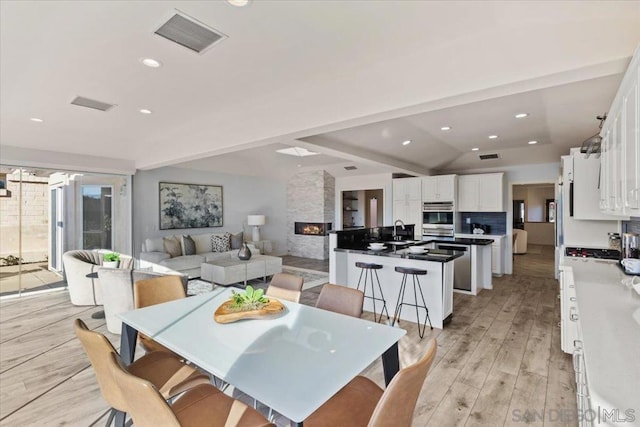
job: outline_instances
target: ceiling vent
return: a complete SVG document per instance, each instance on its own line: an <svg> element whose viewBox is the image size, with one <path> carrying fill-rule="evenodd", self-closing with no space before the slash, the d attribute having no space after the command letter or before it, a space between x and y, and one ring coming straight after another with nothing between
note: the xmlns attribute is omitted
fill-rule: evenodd
<svg viewBox="0 0 640 427"><path fill-rule="evenodd" d="M111 104L91 99L79 96L78 96L73 100L72 99L71 104L84 107L102 111L107 111L114 107L116 104Z"/></svg>
<svg viewBox="0 0 640 427"><path fill-rule="evenodd" d="M351 171L352 170L357 170L357 167L355 166L345 166L344 169L347 170Z"/></svg>
<svg viewBox="0 0 640 427"><path fill-rule="evenodd" d="M227 36L183 14L176 13L154 33L198 53L202 53L209 48L218 42L228 37Z"/></svg>
<svg viewBox="0 0 640 427"><path fill-rule="evenodd" d="M479 155L480 160L484 160L499 159L499 155L497 154L485 154L483 155Z"/></svg>

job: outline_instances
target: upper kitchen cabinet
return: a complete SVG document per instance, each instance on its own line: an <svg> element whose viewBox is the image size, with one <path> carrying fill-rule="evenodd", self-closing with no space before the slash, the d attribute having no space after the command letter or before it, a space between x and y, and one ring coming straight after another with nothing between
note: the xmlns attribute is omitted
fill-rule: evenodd
<svg viewBox="0 0 640 427"><path fill-rule="evenodd" d="M458 176L458 187L457 210L461 212L500 212L505 211L504 206L504 173L493 173L491 174L466 175Z"/></svg>
<svg viewBox="0 0 640 427"><path fill-rule="evenodd" d="M604 213L620 217L635 216L640 216L640 108L639 104L640 92L640 48L638 48L622 81L601 131L601 160L599 209Z"/></svg>
<svg viewBox="0 0 640 427"><path fill-rule="evenodd" d="M455 202L456 198L456 175L443 175L439 176L430 176L422 178L422 202Z"/></svg>
<svg viewBox="0 0 640 427"><path fill-rule="evenodd" d="M417 177L415 178L401 178L393 180L393 200L396 201L421 200L421 178Z"/></svg>
<svg viewBox="0 0 640 427"><path fill-rule="evenodd" d="M607 169L600 171L600 161L594 154L588 157L584 154L580 152L580 148L572 148L569 156L562 156L563 180L563 185L569 185L569 198L568 203L569 215L575 219L584 220L614 220L615 218L599 209L599 205L602 205L601 195L607 192L601 192L600 173L607 174ZM603 156L614 155L614 152L607 147L606 152L603 147ZM614 197L612 203L616 202Z"/></svg>
<svg viewBox="0 0 640 427"><path fill-rule="evenodd" d="M414 224L415 239L420 239L422 231L422 201L421 178L402 178L393 180L393 221L400 220L407 224Z"/></svg>

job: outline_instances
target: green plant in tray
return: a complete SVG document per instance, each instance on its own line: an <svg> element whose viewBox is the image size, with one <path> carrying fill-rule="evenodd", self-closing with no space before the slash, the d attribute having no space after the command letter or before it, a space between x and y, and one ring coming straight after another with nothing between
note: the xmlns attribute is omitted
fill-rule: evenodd
<svg viewBox="0 0 640 427"><path fill-rule="evenodd" d="M113 253L105 253L103 257L104 261L109 262L119 261L120 259L120 254L115 252L111 252Z"/></svg>
<svg viewBox="0 0 640 427"><path fill-rule="evenodd" d="M260 309L266 305L270 300L264 296L264 290L260 289L254 289L248 284L244 292L235 292L233 289L231 299L233 302L231 308L238 311L247 311Z"/></svg>

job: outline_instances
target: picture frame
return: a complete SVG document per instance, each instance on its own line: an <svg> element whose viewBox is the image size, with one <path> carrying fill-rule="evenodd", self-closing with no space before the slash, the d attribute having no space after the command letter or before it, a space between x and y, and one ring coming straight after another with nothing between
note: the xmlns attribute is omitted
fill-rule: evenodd
<svg viewBox="0 0 640 427"><path fill-rule="evenodd" d="M159 216L160 230L198 228L223 227L223 186L215 185L191 184L164 182L159 182Z"/></svg>

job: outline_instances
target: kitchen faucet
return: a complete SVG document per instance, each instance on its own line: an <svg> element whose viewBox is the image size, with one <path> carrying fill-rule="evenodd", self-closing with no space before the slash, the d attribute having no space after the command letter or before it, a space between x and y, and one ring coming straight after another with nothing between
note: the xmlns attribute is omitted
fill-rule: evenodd
<svg viewBox="0 0 640 427"><path fill-rule="evenodd" d="M397 225L399 222L403 230L405 230L405 225L403 221L399 219L394 222L393 233L393 240L397 240Z"/></svg>

